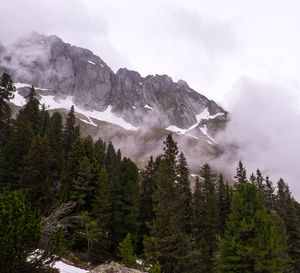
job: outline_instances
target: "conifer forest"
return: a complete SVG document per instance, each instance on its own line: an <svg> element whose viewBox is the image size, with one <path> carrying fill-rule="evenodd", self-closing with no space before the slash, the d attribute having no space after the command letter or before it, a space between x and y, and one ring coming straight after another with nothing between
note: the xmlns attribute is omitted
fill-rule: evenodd
<svg viewBox="0 0 300 273"><path fill-rule="evenodd" d="M161 153L158 157L150 157L145 167L139 168L133 160L122 155L122 151L116 150L113 143L107 143L101 139L94 140L90 137L84 137L76 121L74 106L70 109L65 119L60 112L49 112L40 104L33 86L26 97L26 104L14 115L9 101L14 95L15 87L10 75L4 73L0 80L0 266L2 273L27 272L57 272L52 267L54 262L63 258L92 266L116 260L125 266L149 272L188 273L238 272L242 273L263 272L300 272L300 205L292 195L287 182L282 179L274 181L257 169L256 173L248 174L243 163L239 160L234 178L228 179L206 163L198 168L197 178L192 178L184 151L180 151L171 134L166 136ZM137 259L143 260L142 265L137 263Z"/></svg>

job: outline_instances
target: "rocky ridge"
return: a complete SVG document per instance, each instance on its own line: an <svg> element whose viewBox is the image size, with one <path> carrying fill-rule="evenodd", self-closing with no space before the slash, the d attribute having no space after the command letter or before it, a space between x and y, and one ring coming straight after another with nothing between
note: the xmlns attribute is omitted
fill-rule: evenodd
<svg viewBox="0 0 300 273"><path fill-rule="evenodd" d="M137 72L122 68L115 73L111 69L101 58L93 54L90 50L81 48L65 43L56 36L47 36L36 33L32 34L9 47L0 46L0 73L6 72L12 75L14 82L29 84L38 87L40 91L47 90L47 94L53 95L58 100L63 97L71 96L73 103L79 107L89 111L104 111L110 107L112 113L136 127L150 127L154 126L198 138L203 138L209 141L219 130L225 126L227 119L227 112L214 102L190 88L187 83L181 80L174 82L168 75L150 75L144 78Z"/></svg>

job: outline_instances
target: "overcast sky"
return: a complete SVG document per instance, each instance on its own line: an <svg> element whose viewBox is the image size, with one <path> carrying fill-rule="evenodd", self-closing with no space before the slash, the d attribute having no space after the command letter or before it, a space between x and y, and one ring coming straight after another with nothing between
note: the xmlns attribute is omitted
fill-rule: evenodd
<svg viewBox="0 0 300 273"><path fill-rule="evenodd" d="M0 35L2 43L8 44L24 33L34 30L46 34L56 34L66 42L88 48L98 55L115 71L121 67L137 70L144 76L148 74L169 74L174 80L183 79L194 89L219 103L233 114L232 122L224 136L233 139L242 146L241 157L251 153L245 161L250 166L258 165L267 172L288 177L293 190L300 196L300 189L297 185L297 181L300 176L300 168L296 168L300 161L300 131L299 127L300 83L299 77L300 51L300 0L212 0L208 1L197 0L82 0L10 0L1 2ZM286 162L292 167L281 169L280 165Z"/></svg>

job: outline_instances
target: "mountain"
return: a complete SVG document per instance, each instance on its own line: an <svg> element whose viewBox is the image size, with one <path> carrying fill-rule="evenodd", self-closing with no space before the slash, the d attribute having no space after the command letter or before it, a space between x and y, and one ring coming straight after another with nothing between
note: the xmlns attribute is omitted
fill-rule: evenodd
<svg viewBox="0 0 300 273"><path fill-rule="evenodd" d="M173 131L186 138L197 140L200 146L215 145L214 136L225 127L228 113L215 103L191 88L182 79L175 83L168 75L150 75L143 77L137 72L122 68L115 73L101 58L93 54L90 50L70 45L64 42L56 36L47 36L37 33L33 33L8 47L0 45L0 73L6 72L10 74L16 85L18 92L12 103L21 106L25 103L24 98L29 86L34 85L40 96L41 101L48 109L69 108L74 104L76 112L86 116L80 120L94 127L92 135L96 137L102 134L96 120L104 121L122 127L128 131L124 135L136 134L142 135L149 131ZM112 132L106 132L105 136L113 136ZM211 146L206 148L211 151Z"/></svg>

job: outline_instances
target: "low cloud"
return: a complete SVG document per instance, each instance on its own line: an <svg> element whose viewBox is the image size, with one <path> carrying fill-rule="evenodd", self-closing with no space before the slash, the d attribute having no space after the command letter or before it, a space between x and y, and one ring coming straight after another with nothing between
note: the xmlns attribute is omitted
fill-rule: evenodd
<svg viewBox="0 0 300 273"><path fill-rule="evenodd" d="M300 115L297 106L297 101L293 95L281 85L263 82L259 82L248 78L242 78L234 88L233 102L230 110L231 120L225 132L218 136L218 140L225 150L222 156L215 164L234 171L238 160L242 160L249 174L259 168L265 175L269 175L275 184L281 176L289 185L292 191L299 201L300 195L300 184L299 186L300 170L299 166L300 158L300 129L299 125Z"/></svg>

